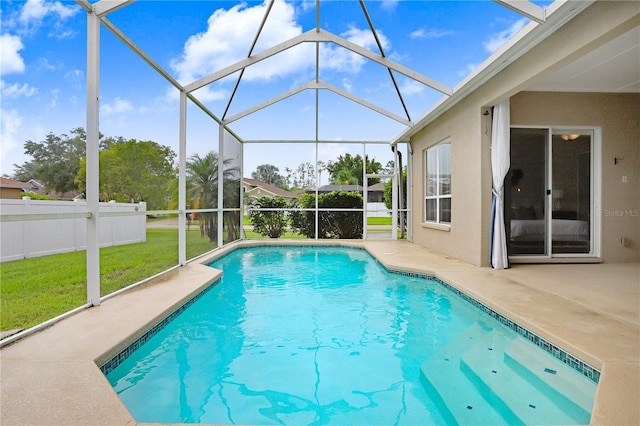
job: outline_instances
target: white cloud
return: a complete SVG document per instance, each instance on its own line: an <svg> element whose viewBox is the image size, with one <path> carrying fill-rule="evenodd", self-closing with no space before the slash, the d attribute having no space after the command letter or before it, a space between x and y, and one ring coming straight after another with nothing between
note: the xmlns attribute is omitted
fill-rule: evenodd
<svg viewBox="0 0 640 426"><path fill-rule="evenodd" d="M183 84L188 84L246 58L249 49L266 11L266 4L249 7L243 2L229 9L220 9L214 12L209 19L206 31L191 36L185 43L182 56L172 61L171 67L177 74L177 79ZM308 42L287 50L247 68L243 76L244 81L265 81L285 76L301 75L314 68L315 60L315 47ZM293 5L280 0L276 0L252 54L257 53L301 34L303 29L296 19L296 11ZM360 56L341 47L326 43L320 45L320 66L324 69L342 72L358 73L367 60ZM377 47L371 31L352 27L340 35L350 41L377 53ZM196 96L203 101L215 101L228 97L228 91L218 85L208 86L198 90ZM379 31L378 35L384 49L390 48L390 43L383 33ZM237 76L233 75L219 83L235 82Z"/></svg>
<svg viewBox="0 0 640 426"><path fill-rule="evenodd" d="M1 174L9 174L10 172L9 168L12 162L11 158L14 151L23 145L18 140L18 136L22 123L22 118L16 110L10 110L0 109L0 116L3 118L0 121L0 136L2 140L2 144L0 144L0 163L2 166Z"/></svg>
<svg viewBox="0 0 640 426"><path fill-rule="evenodd" d="M341 36L354 43L367 48L377 50L377 45L374 38L372 33L369 29L363 30L353 27L352 26L349 30L341 34ZM381 30L377 30L378 38L384 50L386 50L390 47L390 43L388 39Z"/></svg>
<svg viewBox="0 0 640 426"><path fill-rule="evenodd" d="M52 71L62 67L60 63L59 62L58 66L54 65L49 62L47 58L40 57L33 64L34 68L40 70Z"/></svg>
<svg viewBox="0 0 640 426"><path fill-rule="evenodd" d="M466 77L470 74L477 69L480 64L476 63L471 63L473 64L467 64L465 69L461 70L456 73L461 79Z"/></svg>
<svg viewBox="0 0 640 426"><path fill-rule="evenodd" d="M45 19L51 18L48 36L60 39L70 38L76 35L78 32L74 27L64 26L68 19L72 17L80 11L80 7L74 4L66 5L60 1L36 0L27 0L21 10L17 21L20 25L19 31L22 33L34 32L43 26Z"/></svg>
<svg viewBox="0 0 640 426"><path fill-rule="evenodd" d="M25 69L25 64L19 52L24 46L19 36L7 34L2 34L0 37L0 62L2 65L0 68L0 75L3 75L13 73L22 73Z"/></svg>
<svg viewBox="0 0 640 426"><path fill-rule="evenodd" d="M322 144L318 145L318 159L326 163L330 161L335 161L339 156L344 155L348 152L347 148L344 144L336 143L331 143L329 144ZM340 142L340 139L333 138L336 142ZM312 153L315 155L315 152Z"/></svg>
<svg viewBox="0 0 640 426"><path fill-rule="evenodd" d="M47 109L53 109L57 107L57 100L60 93L60 89L52 89L51 91L50 89L51 97L50 101L46 106Z"/></svg>
<svg viewBox="0 0 640 426"><path fill-rule="evenodd" d="M399 0L382 0L381 4L381 8L387 10L395 10L397 7Z"/></svg>
<svg viewBox="0 0 640 426"><path fill-rule="evenodd" d="M351 92L353 87L351 79L345 77L345 78L342 79L342 84L344 88L347 92Z"/></svg>
<svg viewBox="0 0 640 426"><path fill-rule="evenodd" d="M450 35L455 34L455 31L451 30L442 30L434 28L421 28L414 31L409 34L409 38L416 39L420 38L425 39L435 39L444 37Z"/></svg>
<svg viewBox="0 0 640 426"><path fill-rule="evenodd" d="M20 15L20 21L25 24L29 24L34 22L38 23L48 15L57 15L58 18L63 20L72 16L78 12L78 8L74 6L66 6L61 3L62 2L56 1L28 0L25 4Z"/></svg>
<svg viewBox="0 0 640 426"><path fill-rule="evenodd" d="M353 73L358 73L362 67L368 60L361 56L339 46L331 45L321 45L321 55L320 64L322 68L326 68L337 71ZM370 30L363 30L352 26L350 29L340 35L344 38L358 45L374 52L379 53L375 38ZM388 38L380 31L378 31L378 37L382 46L386 53L390 46Z"/></svg>
<svg viewBox="0 0 640 426"><path fill-rule="evenodd" d="M227 99L229 95L228 91L220 89L217 90L211 87L205 86L193 92L194 96L201 101L206 102L213 102L225 99Z"/></svg>
<svg viewBox="0 0 640 426"><path fill-rule="evenodd" d="M130 101L126 100L116 97L112 103L107 103L103 104L100 108L100 112L106 116L118 114L123 114L129 112L133 110L133 105Z"/></svg>
<svg viewBox="0 0 640 426"><path fill-rule="evenodd" d="M177 72L179 81L187 84L246 58L267 8L266 3L251 7L242 2L228 10L220 9L214 12L208 20L208 27L206 31L193 35L186 41L182 56L172 61L171 68ZM295 20L295 8L282 0L276 0L273 6L253 52L254 54L302 33L302 28ZM278 55L278 61L265 61L248 68L244 76L247 80L258 79L268 79L285 74L297 72L301 69L310 66L301 49L293 49Z"/></svg>
<svg viewBox="0 0 640 426"><path fill-rule="evenodd" d="M425 91L426 86L416 81L409 79L405 79L402 84L400 90L403 95L409 96L419 94Z"/></svg>
<svg viewBox="0 0 640 426"><path fill-rule="evenodd" d="M85 87L85 83L84 72L78 69L74 69L69 71L64 74L64 79L75 89L81 89Z"/></svg>
<svg viewBox="0 0 640 426"><path fill-rule="evenodd" d="M494 34L490 37L488 41L483 42L483 45L486 51L492 53L502 46L505 42L526 25L528 21L525 17L512 24L509 28Z"/></svg>
<svg viewBox="0 0 640 426"><path fill-rule="evenodd" d="M11 84L7 84L4 80L0 80L0 92L2 96L8 98L29 97L37 93L37 88L30 86L26 83L22 84L18 83Z"/></svg>
<svg viewBox="0 0 640 426"><path fill-rule="evenodd" d="M314 10L316 5L316 1L314 0L300 0L297 4L298 8L302 13L307 12L311 10Z"/></svg>
<svg viewBox="0 0 640 426"><path fill-rule="evenodd" d="M49 32L48 36L60 39L66 39L73 38L77 33L76 29L64 28L60 23L56 23L53 29Z"/></svg>

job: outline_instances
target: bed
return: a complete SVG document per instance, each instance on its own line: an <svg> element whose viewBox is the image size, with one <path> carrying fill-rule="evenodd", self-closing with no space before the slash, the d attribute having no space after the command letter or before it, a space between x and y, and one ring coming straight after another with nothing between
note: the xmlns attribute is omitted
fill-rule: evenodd
<svg viewBox="0 0 640 426"><path fill-rule="evenodd" d="M546 223L544 218L539 219L533 207L525 208L512 209L510 224L510 238L513 254L534 254L543 253L546 229ZM590 221L578 220L576 212L554 212L551 225L552 231L553 252L558 253L563 252L568 253L572 252L579 253L588 252L590 247Z"/></svg>

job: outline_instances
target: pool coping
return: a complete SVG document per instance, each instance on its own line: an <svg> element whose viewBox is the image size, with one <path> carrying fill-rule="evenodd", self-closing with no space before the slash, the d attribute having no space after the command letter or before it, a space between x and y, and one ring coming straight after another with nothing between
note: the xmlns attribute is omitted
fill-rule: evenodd
<svg viewBox="0 0 640 426"><path fill-rule="evenodd" d="M136 424L100 370L98 366L144 334L147 330L219 278L220 271L204 265L239 247L267 245L328 245L364 248L387 269L432 275L462 291L471 297L583 360L602 371L592 415L592 424L639 424L640 415L637 411L637 378L640 372L637 345L637 325L606 316L597 318L607 323L607 327L617 330L615 336L606 336L604 345L582 344L567 337L564 329L550 329L543 318L531 316L531 312L519 312L508 303L492 296L490 289L480 286L488 279L503 280L505 285L512 285L513 277L442 256L409 242L347 241L244 240L207 254L154 281L105 301L101 306L84 310L48 328L1 349L2 376L0 424ZM532 290L526 290L546 303L557 298ZM478 278L476 283L459 284L470 274ZM584 309L576 304L574 311Z"/></svg>
<svg viewBox="0 0 640 426"><path fill-rule="evenodd" d="M366 247L310 244L291 244L246 245L234 247L230 250L207 259L203 264L209 265L219 259L235 251L261 247L342 247L366 251L376 263L389 273L421 279L434 281L446 291L454 294L481 313L494 319L537 347L590 380L596 384L598 384L601 373L597 368L557 346L551 342L529 330L510 318L496 311L433 274L410 272L398 269L390 269L378 260ZM102 372L106 375L112 371L135 351L186 309L194 303L216 284L217 280L173 311L135 340L106 361L98 364Z"/></svg>

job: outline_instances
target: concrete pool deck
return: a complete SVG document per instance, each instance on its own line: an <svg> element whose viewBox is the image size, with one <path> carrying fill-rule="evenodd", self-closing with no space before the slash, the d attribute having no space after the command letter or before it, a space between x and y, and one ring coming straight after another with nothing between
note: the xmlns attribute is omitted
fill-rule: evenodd
<svg viewBox="0 0 640 426"><path fill-rule="evenodd" d="M589 264L517 265L510 269L498 271L470 265L407 242L395 241L283 241L261 240L236 243L177 269L154 281L104 301L100 306L83 310L45 329L0 349L0 425L119 425L136 424L98 367L102 363L140 336L147 329L219 277L221 272L201 264L240 246L282 244L336 244L365 248L388 268L434 275L602 371L591 420L591 424L640 425L640 264Z"/></svg>

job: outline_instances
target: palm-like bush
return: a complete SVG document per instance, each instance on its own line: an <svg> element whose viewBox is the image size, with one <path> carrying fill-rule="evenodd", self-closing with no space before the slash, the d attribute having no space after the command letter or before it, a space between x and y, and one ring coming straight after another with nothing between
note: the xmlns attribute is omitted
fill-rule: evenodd
<svg viewBox="0 0 640 426"><path fill-rule="evenodd" d="M201 157L199 154L194 154L187 160L186 169L187 206L191 209L218 209L218 168L220 164L218 155L214 150ZM223 207L229 208L234 207L239 207L239 167L230 167L232 160L228 159L222 162L223 172ZM198 221L201 231L201 236L206 236L212 241L217 241L217 212L197 212L192 215L193 220ZM227 233L227 241L239 239L240 225L238 212L224 212L224 222ZM177 179L172 184L173 190L172 205L174 209L177 204L178 194Z"/></svg>

